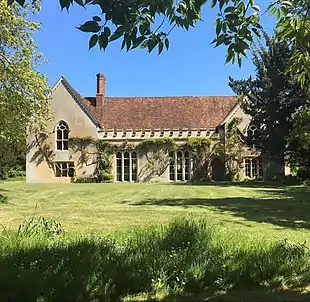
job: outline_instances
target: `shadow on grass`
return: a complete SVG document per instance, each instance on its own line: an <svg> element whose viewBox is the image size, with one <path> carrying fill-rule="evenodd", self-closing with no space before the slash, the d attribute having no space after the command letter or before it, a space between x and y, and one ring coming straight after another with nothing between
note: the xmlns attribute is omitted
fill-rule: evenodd
<svg viewBox="0 0 310 302"><path fill-rule="evenodd" d="M287 183L279 181L262 181L252 180L254 181L249 180L249 181L221 181L199 182L178 182L172 183L173 185L180 186L187 186L191 185L196 186L209 186L230 187L240 187L259 188L277 188L286 187L292 185L298 185L299 183L300 182L291 183Z"/></svg>
<svg viewBox="0 0 310 302"><path fill-rule="evenodd" d="M174 301L181 302L190 301L203 302L201 301L218 302L241 302L239 301L254 302L270 301L275 302L303 302L310 301L310 294L309 292L294 290L277 290L259 289L261 290L245 291L228 291L228 292L216 295L210 295L188 296L169 296L164 299L163 302Z"/></svg>
<svg viewBox="0 0 310 302"><path fill-rule="evenodd" d="M219 198L213 199L204 198L160 199L152 198L129 204L136 206L152 205L159 206L173 206L189 207L193 206L206 207L216 211L226 212L238 217L242 217L248 220L258 222L266 222L283 227L296 228L310 228L310 188L306 187L293 187L285 189L277 189L265 191L266 193L274 197L268 198L236 197Z"/></svg>
<svg viewBox="0 0 310 302"><path fill-rule="evenodd" d="M267 247L263 244L234 250L235 242L224 242L217 240L219 236L214 229L207 229L205 224L182 219L178 222L172 224L163 231L153 230L137 233L123 242L118 242L107 239L83 239L73 242L33 241L33 238L6 242L0 242L0 301L120 301L127 295L133 296L145 293L151 296L164 288L168 301L187 301L192 294L199 298L199 293L209 293L210 301L230 301L234 291L238 292L259 289L266 292L280 287L283 280L287 286L302 287L309 278L309 250L302 246L294 246L284 242ZM218 296L213 296L219 292L224 292L228 290L232 292Z"/></svg>

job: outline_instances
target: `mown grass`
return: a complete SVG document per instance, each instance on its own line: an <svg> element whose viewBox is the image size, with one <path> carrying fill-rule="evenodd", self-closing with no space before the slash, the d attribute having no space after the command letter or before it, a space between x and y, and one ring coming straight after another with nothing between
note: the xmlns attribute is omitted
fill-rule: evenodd
<svg viewBox="0 0 310 302"><path fill-rule="evenodd" d="M166 223L180 216L190 214L197 218L202 218L210 225L215 225L228 234L252 238L267 238L273 241L277 241L286 238L293 240L302 241L310 239L310 213L309 209L310 193L309 187L297 186L288 186L273 184L243 183L237 184L223 183L207 185L140 184L35 184L27 185L22 182L2 182L0 186L0 193L8 197L7 203L0 203L0 223L7 229L16 229L25 216L42 215L47 218L54 218L61 222L66 231L73 234L80 233L88 234L94 232L98 234L104 234L117 231L126 232L135 228Z"/></svg>
<svg viewBox="0 0 310 302"><path fill-rule="evenodd" d="M79 236L75 238L43 236L28 237L24 234L4 234L0 240L0 301L151 301L203 301L270 301L271 296L276 301L296 301L307 301L310 297L305 288L310 279L310 250L305 246L284 241L274 243L262 239L258 240L229 235L217 228L208 226L205 221L199 221L183 217L165 227L151 227L135 232L130 232L125 236ZM263 294L265 299L254 300ZM247 293L249 299L243 300ZM287 298L280 297L284 293Z"/></svg>
<svg viewBox="0 0 310 302"><path fill-rule="evenodd" d="M310 261L309 241L310 237L309 187L243 183L237 184L224 183L213 185L122 184L45 184L27 185L21 182L5 182L0 184L0 193L6 197L6 203L0 203L0 222L4 230L0 235L0 301L244 301L309 301ZM25 217L34 215L46 217L25 221ZM18 224L25 222L17 233Z"/></svg>

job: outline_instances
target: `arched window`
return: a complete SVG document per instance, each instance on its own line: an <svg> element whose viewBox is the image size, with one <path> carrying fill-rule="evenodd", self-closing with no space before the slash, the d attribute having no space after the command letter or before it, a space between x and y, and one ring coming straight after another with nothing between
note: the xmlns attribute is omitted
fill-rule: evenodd
<svg viewBox="0 0 310 302"><path fill-rule="evenodd" d="M135 151L131 152L130 151L127 151L123 152L117 152L116 155L116 180L122 182L126 182L137 181L138 161L137 154Z"/></svg>
<svg viewBox="0 0 310 302"><path fill-rule="evenodd" d="M69 128L67 124L63 121L61 121L56 127L56 149L59 150L68 150L69 132Z"/></svg>
<svg viewBox="0 0 310 302"><path fill-rule="evenodd" d="M170 159L169 170L169 179L172 181L177 181L175 180L182 181L186 181L190 180L191 169L190 164L190 155L189 151L179 151L175 152L170 152L169 155Z"/></svg>

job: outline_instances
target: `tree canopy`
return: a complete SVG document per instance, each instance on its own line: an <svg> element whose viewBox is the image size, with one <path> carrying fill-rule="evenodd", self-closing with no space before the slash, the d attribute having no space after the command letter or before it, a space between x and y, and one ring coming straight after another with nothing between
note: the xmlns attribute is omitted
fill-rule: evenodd
<svg viewBox="0 0 310 302"><path fill-rule="evenodd" d="M24 8L17 5L8 6L6 1L0 1L0 105L0 138L2 143L6 142L8 144L12 143L25 142L26 126L34 130L42 130L49 116L48 96L49 90L47 82L44 76L35 69L43 61L41 54L37 52L37 47L32 37L33 33L39 29L39 24L29 20L29 16L36 12L35 8L29 6Z"/></svg>
<svg viewBox="0 0 310 302"><path fill-rule="evenodd" d="M266 36L266 46L260 45L255 48L253 52L253 61L255 68L255 77L242 80L235 80L230 78L229 85L237 95L243 96L240 101L243 111L252 117L250 127L247 133L247 143L252 146L270 156L273 160L283 164L285 155L288 153L288 139L292 126L292 116L299 108L309 102L306 85L302 87L296 76L284 72L294 52L291 45L284 41L280 41L276 38L273 39Z"/></svg>
<svg viewBox="0 0 310 302"><path fill-rule="evenodd" d="M289 39L295 51L290 60L287 71L297 73L300 81L304 83L310 74L310 0L271 0L266 11L261 11L260 7L252 0L153 0L54 0L59 2L62 9L70 10L71 6L76 4L82 7L94 6L98 8L98 14L78 27L82 31L90 34L89 49L96 45L105 50L112 41L122 39L121 48L129 50L139 47L144 48L150 52L157 48L159 54L170 46L169 34L176 26L186 30L195 26L197 22L202 21L201 16L202 7L209 4L211 8L217 8L218 12L215 27L215 38L212 43L216 46L224 45L227 49L226 62L236 62L240 65L255 39L261 37L262 29L261 18L263 14L274 15L277 21L276 30L277 36L283 41ZM17 2L21 5L32 4L38 4L39 0L6 0L10 3Z"/></svg>

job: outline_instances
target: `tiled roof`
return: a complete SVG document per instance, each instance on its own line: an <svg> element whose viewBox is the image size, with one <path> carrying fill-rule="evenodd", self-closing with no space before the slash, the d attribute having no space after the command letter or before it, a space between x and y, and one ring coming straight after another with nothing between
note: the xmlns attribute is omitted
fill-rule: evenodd
<svg viewBox="0 0 310 302"><path fill-rule="evenodd" d="M179 129L213 129L220 124L237 104L237 98L232 96L206 96L202 97L190 96L184 97L105 97L104 102L104 106L101 111L94 106L95 102L95 98L83 98L84 103L103 128L108 129Z"/></svg>

